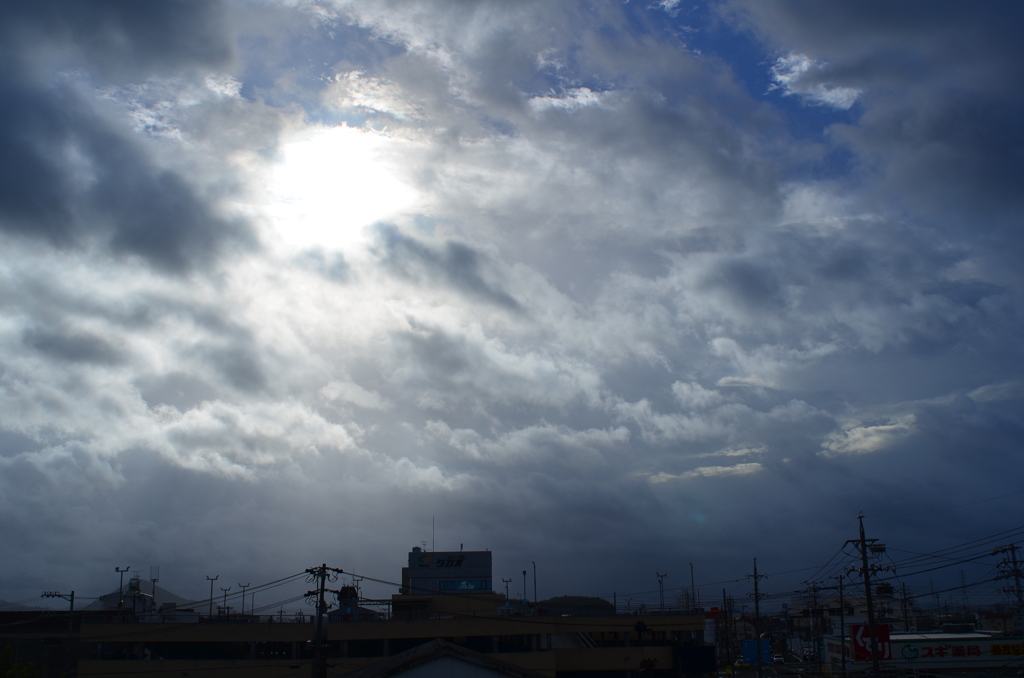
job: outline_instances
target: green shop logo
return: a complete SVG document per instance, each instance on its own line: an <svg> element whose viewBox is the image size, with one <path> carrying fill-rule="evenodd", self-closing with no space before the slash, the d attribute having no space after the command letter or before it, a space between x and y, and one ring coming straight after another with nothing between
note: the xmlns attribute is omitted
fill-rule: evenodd
<svg viewBox="0 0 1024 678"><path fill-rule="evenodd" d="M902 651L902 655L906 660L911 661L918 659L919 655L919 651L914 645L908 645L903 647Z"/></svg>

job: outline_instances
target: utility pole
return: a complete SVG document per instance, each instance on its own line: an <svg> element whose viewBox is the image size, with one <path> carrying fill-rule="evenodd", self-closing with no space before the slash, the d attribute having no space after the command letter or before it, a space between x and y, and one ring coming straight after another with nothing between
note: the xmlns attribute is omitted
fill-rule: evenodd
<svg viewBox="0 0 1024 678"><path fill-rule="evenodd" d="M962 590L964 602L963 614L965 621L965 623L969 613L969 603L966 585L965 580L965 575L964 570L960 569L960 574Z"/></svg>
<svg viewBox="0 0 1024 678"><path fill-rule="evenodd" d="M231 590L232 587L223 588L225 587L220 587L224 593L223 614L228 617L227 597L227 593Z"/></svg>
<svg viewBox="0 0 1024 678"><path fill-rule="evenodd" d="M811 582L812 600L812 606L810 611L809 626L809 634L813 650L816 660L819 664L819 673L820 671L821 654L819 650L818 637L818 626L816 623L817 618L815 614L818 608L817 593L818 589L817 582Z"/></svg>
<svg viewBox="0 0 1024 678"><path fill-rule="evenodd" d="M746 577L753 579L754 586L755 618L755 636L757 663L757 674L758 678L763 678L763 654L761 644L760 617L759 610L759 601L761 596L759 592L759 580L763 578L767 578L767 575L759 575L757 571L757 562L755 557L753 563L753 574L747 574Z"/></svg>
<svg viewBox="0 0 1024 678"><path fill-rule="evenodd" d="M250 585L251 583L244 584L238 583L239 587L242 589L241 600L241 609L240 614L244 615L245 596L246 590Z"/></svg>
<svg viewBox="0 0 1024 678"><path fill-rule="evenodd" d="M865 599L867 610L871 655L874 675L879 676L881 672L875 622L875 616L871 594L870 575L873 568L868 567L868 545L877 542L877 538L866 539L863 524L863 513L858 517L859 525L859 538L855 540L847 540L846 544L854 544L860 549L862 565L860 569L862 574L865 588ZM887 568L874 568L878 569L889 569Z"/></svg>
<svg viewBox="0 0 1024 678"><path fill-rule="evenodd" d="M1016 598L1016 615L1019 617L1024 609L1024 595L1022 595L1022 586L1021 582L1022 578L1017 557L1017 551L1020 549L1014 543L1007 546L998 548L993 551L993 555L1000 553L1008 553L1009 557L1005 558L996 565L1001 571L997 578L1014 579L1014 585L1002 588L1004 592L1014 594Z"/></svg>
<svg viewBox="0 0 1024 678"><path fill-rule="evenodd" d="M664 593L663 580L667 573L662 574L656 572L656 577L658 578L659 584L660 611L664 612Z"/></svg>
<svg viewBox="0 0 1024 678"><path fill-rule="evenodd" d="M902 614L904 621L905 632L910 632L909 617L909 601L907 595L906 586L905 582L901 582L901 600Z"/></svg>
<svg viewBox="0 0 1024 678"><path fill-rule="evenodd" d="M68 647L65 656L65 676L69 673L72 652L74 648L73 635L74 603L76 593L72 590L70 594L63 594L56 591L44 591L41 596L45 598L62 598L70 601L68 628Z"/></svg>
<svg viewBox="0 0 1024 678"><path fill-rule="evenodd" d="M327 610L325 595L327 591L340 595L340 591L326 588L326 581L335 582L344 573L342 569L328 567L325 563L320 566L306 569L307 577L307 583L316 583L318 589L306 592L306 604L315 604L316 608L315 638L314 645L314 657L312 667L312 678L326 678L327 668L324 652L326 625L323 618Z"/></svg>
<svg viewBox="0 0 1024 678"><path fill-rule="evenodd" d="M206 577L210 582L210 587L209 612L208 616L212 619L212 611L214 596L214 582L219 579L219 575L212 577L207 575Z"/></svg>
<svg viewBox="0 0 1024 678"><path fill-rule="evenodd" d="M691 605L695 611L698 607L696 600L695 586L694 581L694 570L693 563L691 562L689 563L691 578Z"/></svg>
<svg viewBox="0 0 1024 678"><path fill-rule="evenodd" d="M70 594L63 594L56 591L46 591L42 592L41 597L46 598L61 598L70 601L69 616L68 632L70 637L73 633L73 624L74 606L75 592L72 590Z"/></svg>
<svg viewBox="0 0 1024 678"><path fill-rule="evenodd" d="M153 611L157 612L156 593L156 584L160 577L160 565L150 566L150 578L152 586L152 597Z"/></svg>
<svg viewBox="0 0 1024 678"><path fill-rule="evenodd" d="M122 569L117 565L114 570L120 574L119 597L117 609L121 610L123 606L123 577L124 573L130 570L131 566L126 567Z"/></svg>
<svg viewBox="0 0 1024 678"><path fill-rule="evenodd" d="M509 589L509 585L513 579L510 578L508 579L502 578L503 583L505 584L506 594L506 608L510 607Z"/></svg>
<svg viewBox="0 0 1024 678"><path fill-rule="evenodd" d="M723 587L722 591L723 597L723 604L722 613L724 638L723 643L725 649L727 666L732 666L730 629L731 615L726 591Z"/></svg>
<svg viewBox="0 0 1024 678"><path fill-rule="evenodd" d="M834 577L837 580L838 586L840 609L840 635L841 673L842 678L846 678L846 646L845 603L843 585L845 575L841 574Z"/></svg>
<svg viewBox="0 0 1024 678"><path fill-rule="evenodd" d="M531 561L533 568L533 578L534 600L534 605L536 609L538 599L537 598L537 580L536 565L535 561Z"/></svg>

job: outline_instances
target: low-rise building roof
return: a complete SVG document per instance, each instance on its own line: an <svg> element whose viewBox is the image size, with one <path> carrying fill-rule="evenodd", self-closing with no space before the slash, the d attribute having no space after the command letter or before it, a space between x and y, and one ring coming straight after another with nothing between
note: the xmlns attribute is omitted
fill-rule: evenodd
<svg viewBox="0 0 1024 678"><path fill-rule="evenodd" d="M540 674L468 649L440 639L437 639L354 671L344 674L346 678L389 678L406 674L432 663L438 663L427 672L415 671L432 677L455 676L470 676L474 678L486 676L503 676L507 678L545 678ZM442 665L448 659L449 666Z"/></svg>

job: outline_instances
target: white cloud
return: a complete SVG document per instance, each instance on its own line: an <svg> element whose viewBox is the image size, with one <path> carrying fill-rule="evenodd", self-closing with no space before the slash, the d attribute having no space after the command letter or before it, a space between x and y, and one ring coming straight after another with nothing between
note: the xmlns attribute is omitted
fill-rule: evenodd
<svg viewBox="0 0 1024 678"><path fill-rule="evenodd" d="M967 395L978 403L994 402L1008 400L1015 400L1024 397L1024 382L1018 381L1011 381L993 384L988 384L970 391Z"/></svg>
<svg viewBox="0 0 1024 678"><path fill-rule="evenodd" d="M599 107L605 105L605 101L610 97L612 93L602 92L597 92L585 87L567 89L563 96L534 96L529 99L529 106L536 112L541 112L550 109L574 110L586 107Z"/></svg>
<svg viewBox="0 0 1024 678"><path fill-rule="evenodd" d="M356 108L386 114L400 121L410 121L421 117L422 105L412 100L411 96L402 90L397 84L384 79L368 76L363 71L349 71L336 74L333 83L323 90L322 99L330 106L340 109Z"/></svg>
<svg viewBox="0 0 1024 678"><path fill-rule="evenodd" d="M719 403L723 400L722 394L718 391L706 389L696 382L687 383L681 382L676 382L671 385L673 393L684 409L705 409Z"/></svg>
<svg viewBox="0 0 1024 678"><path fill-rule="evenodd" d="M393 405L390 401L376 392L370 391L352 382L344 382L332 381L321 389L321 394L330 401L339 401L352 404L365 409L382 410L390 409Z"/></svg>
<svg viewBox="0 0 1024 678"><path fill-rule="evenodd" d="M796 94L816 104L846 110L853 106L862 93L861 89L828 84L820 81L818 76L825 72L826 64L818 62L803 54L792 53L778 58L771 71L775 83L772 88L781 88L785 94Z"/></svg>
<svg viewBox="0 0 1024 678"><path fill-rule="evenodd" d="M678 480L690 480L696 478L703 478L736 475L747 475L763 471L763 464L756 462L751 462L729 466L717 466L701 467L679 474L670 474L662 472L649 477L650 483L663 483Z"/></svg>
<svg viewBox="0 0 1024 678"><path fill-rule="evenodd" d="M748 447L730 447L712 452L694 455L694 458L725 457L744 457L754 455L760 455L765 454L767 448L761 447L750 448Z"/></svg>
<svg viewBox="0 0 1024 678"><path fill-rule="evenodd" d="M856 423L845 426L842 430L830 434L822 445L824 455L828 456L871 453L883 450L908 437L916 432L916 417L912 415L905 415L891 420L887 424L867 426Z"/></svg>

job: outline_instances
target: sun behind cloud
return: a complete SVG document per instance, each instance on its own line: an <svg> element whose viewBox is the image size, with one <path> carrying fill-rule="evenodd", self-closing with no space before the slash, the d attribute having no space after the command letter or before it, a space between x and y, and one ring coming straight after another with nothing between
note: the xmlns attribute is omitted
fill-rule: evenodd
<svg viewBox="0 0 1024 678"><path fill-rule="evenodd" d="M284 145L281 160L270 172L268 212L277 235L289 246L300 248L319 247L329 249L349 249L366 238L366 227L399 214L411 206L417 198L417 191L401 179L396 160L402 145L408 142L377 132L342 125L328 128L314 128Z"/></svg>

